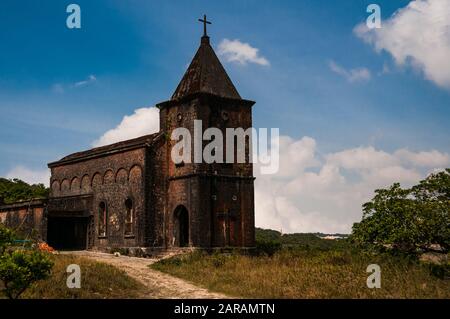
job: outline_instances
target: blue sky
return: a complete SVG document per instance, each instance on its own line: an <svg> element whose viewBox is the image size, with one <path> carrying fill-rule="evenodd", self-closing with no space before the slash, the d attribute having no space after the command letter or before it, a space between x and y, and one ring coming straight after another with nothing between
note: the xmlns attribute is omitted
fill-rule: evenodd
<svg viewBox="0 0 450 319"><path fill-rule="evenodd" d="M279 127L281 134L298 141L305 136L312 137L316 144L315 153L330 154L349 149L369 147L389 153L402 149L418 152L436 150L444 154L450 152L449 134L450 90L426 78L420 68L396 64L388 49L378 53L372 45L356 35L353 28L367 19L366 6L374 1L355 0L337 1L313 0L285 1L121 1L1 0L0 9L0 176L5 176L18 165L34 170L44 170L47 162L53 161L69 153L89 148L102 134L118 125L124 116L141 107L149 107L170 98L199 44L203 26L197 21L205 12L213 23L208 30L215 49L223 39L238 40L259 49L258 53L271 63L267 66L252 63L242 64L221 60L242 97L256 101L253 114L255 127ZM66 5L77 2L81 8L82 29L66 28ZM390 19L395 11L408 5L409 0L379 0L383 19ZM346 72L363 68L370 72L370 80L352 81L330 68L332 62Z"/></svg>

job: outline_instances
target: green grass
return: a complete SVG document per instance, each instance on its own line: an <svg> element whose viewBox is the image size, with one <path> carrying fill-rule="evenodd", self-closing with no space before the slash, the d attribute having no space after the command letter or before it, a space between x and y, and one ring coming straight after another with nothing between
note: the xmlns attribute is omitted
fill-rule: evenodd
<svg viewBox="0 0 450 319"><path fill-rule="evenodd" d="M440 279L430 274L429 268L411 259L395 257L388 255L368 255L362 252L339 249L324 250L299 248L297 249L285 249L276 253L272 257L264 256L221 255L217 254L209 255L204 253L196 252L189 255L163 260L150 266L153 268L187 280L211 290L224 293L235 297L258 298L450 298L450 280ZM366 284L367 276L366 269L369 264L378 264L381 268L381 289L369 289Z"/></svg>
<svg viewBox="0 0 450 319"><path fill-rule="evenodd" d="M52 258L55 263L50 277L46 280L35 283L25 292L21 298L48 299L84 299L125 298L137 298L141 297L145 287L132 278L128 276L125 272L107 264L93 261L80 257L68 255L53 255ZM68 265L75 264L80 265L81 271L81 289L71 289L67 288L66 281L69 274L66 271Z"/></svg>

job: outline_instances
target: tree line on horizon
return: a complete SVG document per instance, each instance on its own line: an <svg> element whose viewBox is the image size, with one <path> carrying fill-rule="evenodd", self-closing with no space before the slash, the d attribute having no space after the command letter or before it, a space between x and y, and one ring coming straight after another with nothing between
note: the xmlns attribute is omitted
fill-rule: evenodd
<svg viewBox="0 0 450 319"><path fill-rule="evenodd" d="M49 189L43 184L29 184L17 178L12 179L0 178L0 205L5 204L11 204L15 202L34 199L40 199L47 198L49 194Z"/></svg>

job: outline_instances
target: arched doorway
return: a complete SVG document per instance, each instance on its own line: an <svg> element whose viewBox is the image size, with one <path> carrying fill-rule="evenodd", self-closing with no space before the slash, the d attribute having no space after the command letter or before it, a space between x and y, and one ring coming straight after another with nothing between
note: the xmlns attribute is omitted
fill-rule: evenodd
<svg viewBox="0 0 450 319"><path fill-rule="evenodd" d="M180 205L175 209L174 214L174 245L180 247L184 247L189 246L189 215L187 210L184 206Z"/></svg>

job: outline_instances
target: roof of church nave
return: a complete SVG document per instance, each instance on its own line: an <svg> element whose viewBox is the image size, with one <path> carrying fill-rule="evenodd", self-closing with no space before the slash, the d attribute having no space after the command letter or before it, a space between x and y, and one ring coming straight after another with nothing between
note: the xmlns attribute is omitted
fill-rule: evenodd
<svg viewBox="0 0 450 319"><path fill-rule="evenodd" d="M48 164L49 167L57 166L71 163L75 162L84 161L93 158L110 155L116 153L122 152L128 150L149 146L153 143L160 134L157 133L146 135L140 137L127 140L104 146L98 147L83 151L74 153L64 157L61 160L54 162Z"/></svg>

